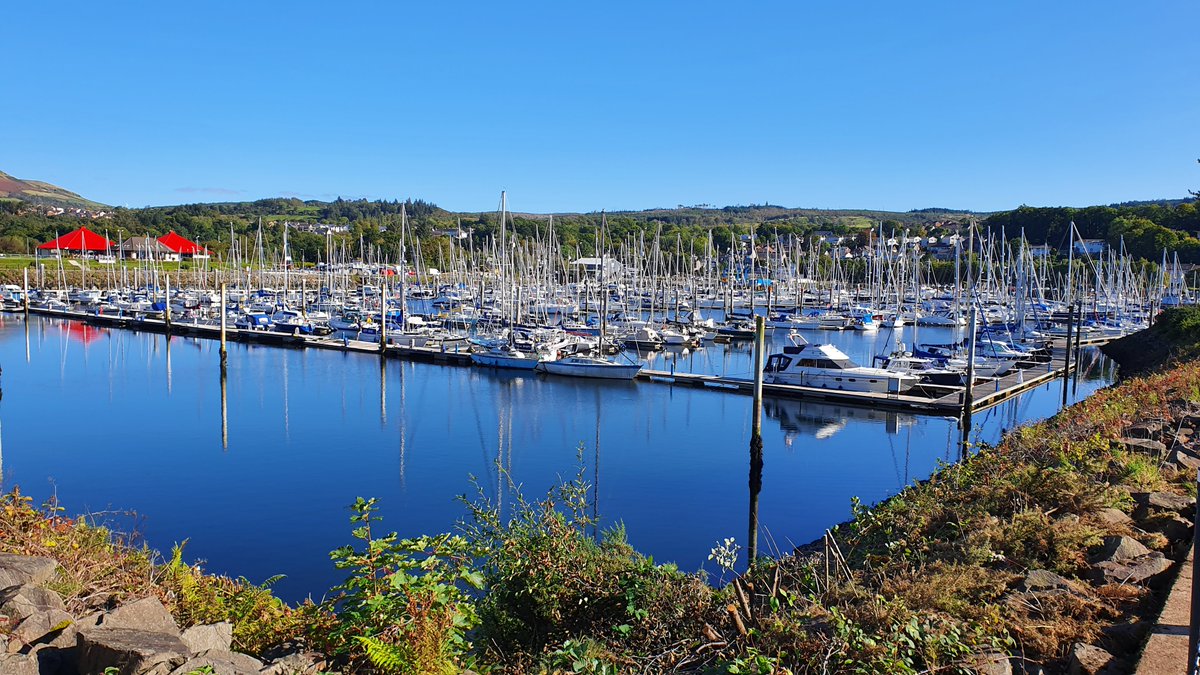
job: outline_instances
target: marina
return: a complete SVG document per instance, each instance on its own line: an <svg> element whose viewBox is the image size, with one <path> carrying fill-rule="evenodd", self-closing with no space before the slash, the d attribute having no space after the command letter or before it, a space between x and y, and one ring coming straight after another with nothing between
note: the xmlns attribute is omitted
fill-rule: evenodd
<svg viewBox="0 0 1200 675"><path fill-rule="evenodd" d="M396 358L378 359L376 344L283 349L266 343L230 341L226 378L220 378L218 340L120 329L32 314L27 323L19 313L0 314L2 476L39 501L57 493L71 510L91 513L164 549L187 537L188 552L216 571L224 570L258 580L285 573L275 591L291 599L320 594L339 578L325 554L345 541L345 506L364 493L380 498L387 527L404 535L451 530L464 513L455 496L474 493L471 475L489 497L502 499L499 465L533 497L580 468L597 487L596 509L606 524L623 523L638 549L691 570L705 566L713 542L746 532L746 435L751 419L744 383L726 377L710 386L667 385L664 355L676 359L676 371L743 373L750 356L742 344L717 344L686 354L663 355L634 382L602 381L475 367L450 352L442 363L431 348L396 350ZM759 505L765 551L786 552L848 517L851 497L876 502L961 456L961 423L948 417L809 399L767 396L763 403L765 466ZM972 442L996 442L1005 428L1050 415L1062 405L1059 380L1047 381L975 415L970 430ZM1087 347L1068 400L1075 401L1112 381L1114 367ZM863 336L846 336L841 344L851 354Z"/></svg>
<svg viewBox="0 0 1200 675"><path fill-rule="evenodd" d="M862 391L850 391L766 382L763 386L764 395L854 404L933 415L961 415L964 408L964 388L927 385L921 388L929 395L922 396ZM227 328L228 340L295 348L307 348L380 355L390 358L464 366L472 366L471 352L456 345L449 348L416 346L388 345L381 350L380 344L355 339L320 336L294 335L285 333ZM1068 350L1063 340L1059 340L1045 365L1022 368L1001 377L977 378L971 412L980 411L1050 380L1063 376L1070 364L1065 358ZM141 318L136 320L75 311L36 309L32 313L82 323L156 333L168 333L218 340L222 329L218 326L175 323L170 329L164 320ZM727 377L710 374L644 369L637 371L636 378L649 383L705 387L713 389L749 393L754 385L750 377ZM1090 347L1105 343L1107 338L1090 338L1079 343Z"/></svg>

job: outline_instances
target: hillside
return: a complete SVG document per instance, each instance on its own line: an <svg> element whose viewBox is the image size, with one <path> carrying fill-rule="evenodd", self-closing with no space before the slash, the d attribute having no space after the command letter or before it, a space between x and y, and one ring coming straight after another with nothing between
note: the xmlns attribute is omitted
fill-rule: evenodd
<svg viewBox="0 0 1200 675"><path fill-rule="evenodd" d="M99 209L106 209L105 205L84 198L77 194L46 182L19 179L0 171L0 200L7 199L15 199L33 204L66 208Z"/></svg>

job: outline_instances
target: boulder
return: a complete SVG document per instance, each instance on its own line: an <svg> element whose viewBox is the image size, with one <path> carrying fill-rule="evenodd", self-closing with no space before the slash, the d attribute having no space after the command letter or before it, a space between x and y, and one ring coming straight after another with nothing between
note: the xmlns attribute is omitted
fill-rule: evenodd
<svg viewBox="0 0 1200 675"><path fill-rule="evenodd" d="M1185 515L1192 513L1195 507L1195 498L1166 492L1135 492L1130 495L1141 509L1146 509L1150 511L1175 511ZM1134 519L1138 519L1137 513Z"/></svg>
<svg viewBox="0 0 1200 675"><path fill-rule="evenodd" d="M1122 438L1119 442L1127 452L1131 452L1156 456L1160 456L1166 452L1167 448L1165 444L1156 440L1133 438Z"/></svg>
<svg viewBox="0 0 1200 675"><path fill-rule="evenodd" d="M263 667L263 663L250 656L225 650L209 650L188 660L169 673L172 675L186 675L207 667L211 668L213 675L258 675Z"/></svg>
<svg viewBox="0 0 1200 675"><path fill-rule="evenodd" d="M102 627L82 630L78 634L79 660L79 672L84 673L103 673L106 668L116 668L120 675L143 675L149 673L156 675L165 675L185 662L189 653L187 646L176 635L126 628L110 628Z"/></svg>
<svg viewBox="0 0 1200 675"><path fill-rule="evenodd" d="M143 631L164 633L177 637L181 635L178 627L170 613L156 597L145 597L120 606L105 615L100 625L104 628L123 628Z"/></svg>
<svg viewBox="0 0 1200 675"><path fill-rule="evenodd" d="M1171 568L1172 564L1162 553L1153 552L1146 555L1131 559L1102 561L1094 565L1092 569L1092 579L1099 584L1107 583L1128 584L1144 584L1151 583L1159 576Z"/></svg>
<svg viewBox="0 0 1200 675"><path fill-rule="evenodd" d="M1069 675L1097 675L1103 672L1113 661L1113 656L1105 650L1091 645L1076 643L1072 649L1068 671Z"/></svg>
<svg viewBox="0 0 1200 675"><path fill-rule="evenodd" d="M1146 531L1160 533L1172 542L1177 542L1189 537L1193 523L1175 513L1162 513L1149 518L1141 525Z"/></svg>
<svg viewBox="0 0 1200 675"><path fill-rule="evenodd" d="M39 665L38 660L35 656L28 654L0 654L0 673L7 675L39 675Z"/></svg>
<svg viewBox="0 0 1200 675"><path fill-rule="evenodd" d="M1119 562L1136 558L1148 554L1150 550L1132 537L1124 536L1106 536L1101 547L1092 557L1092 563L1109 562Z"/></svg>
<svg viewBox="0 0 1200 675"><path fill-rule="evenodd" d="M1132 518L1124 512L1115 508L1104 508L1097 511L1095 515L1100 521L1110 525L1119 526L1132 524Z"/></svg>
<svg viewBox="0 0 1200 675"><path fill-rule="evenodd" d="M317 675L325 670L326 664L322 656L315 652L298 651L278 656L259 671L263 675Z"/></svg>
<svg viewBox="0 0 1200 675"><path fill-rule="evenodd" d="M56 593L43 588L29 585L19 585L0 590L0 613L13 619L22 620L37 611L52 609L65 610L65 606L60 596Z"/></svg>
<svg viewBox="0 0 1200 675"><path fill-rule="evenodd" d="M1192 471L1200 470L1200 456L1198 456L1192 451L1183 447L1177 447L1169 456L1168 460L1180 467L1188 469Z"/></svg>
<svg viewBox="0 0 1200 675"><path fill-rule="evenodd" d="M1161 433L1163 426L1163 422L1156 420L1142 420L1128 427L1126 434L1130 439L1150 439Z"/></svg>
<svg viewBox="0 0 1200 675"><path fill-rule="evenodd" d="M221 622L213 624L193 626L182 631L181 639L190 649L194 653L199 653L211 650L231 651L233 625L228 622Z"/></svg>
<svg viewBox="0 0 1200 675"><path fill-rule="evenodd" d="M42 640L46 637L72 627L74 623L73 618L62 609L50 609L46 610L37 610L24 619L12 632L12 636L18 639L26 645L30 645Z"/></svg>
<svg viewBox="0 0 1200 675"><path fill-rule="evenodd" d="M53 579L59 564L51 558L0 553L0 588L23 585L41 586Z"/></svg>

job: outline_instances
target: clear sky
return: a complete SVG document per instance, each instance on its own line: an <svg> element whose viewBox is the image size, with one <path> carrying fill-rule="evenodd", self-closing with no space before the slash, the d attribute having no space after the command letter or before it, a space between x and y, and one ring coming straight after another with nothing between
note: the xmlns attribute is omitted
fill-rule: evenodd
<svg viewBox="0 0 1200 675"><path fill-rule="evenodd" d="M799 2L274 2L17 2L5 7L0 32L7 81L0 96L0 169L18 177L46 180L105 203L135 206L285 197L423 198L455 211L493 211L504 188L515 211L539 212L764 203L803 207L904 210L940 206L987 211L1030 205L1083 205L1185 195L1200 186L1200 54L1195 1Z"/></svg>

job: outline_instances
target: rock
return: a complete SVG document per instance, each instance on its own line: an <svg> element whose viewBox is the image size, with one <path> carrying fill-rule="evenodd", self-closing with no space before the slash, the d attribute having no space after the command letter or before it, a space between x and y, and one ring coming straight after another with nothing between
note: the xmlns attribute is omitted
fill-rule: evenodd
<svg viewBox="0 0 1200 675"><path fill-rule="evenodd" d="M284 655L277 658L260 670L261 675L316 675L324 671L326 665L322 657L317 652L305 652L301 651Z"/></svg>
<svg viewBox="0 0 1200 675"><path fill-rule="evenodd" d="M1142 420L1130 426L1127 430L1126 435L1132 439L1148 439L1152 438L1160 433L1163 427L1163 422L1156 420Z"/></svg>
<svg viewBox="0 0 1200 675"><path fill-rule="evenodd" d="M1072 649L1068 671L1069 675L1099 675L1113 660L1113 656L1105 650L1091 645L1076 643Z"/></svg>
<svg viewBox="0 0 1200 675"><path fill-rule="evenodd" d="M59 564L51 558L10 554L0 554L0 588L23 585L41 586L53 579Z"/></svg>
<svg viewBox="0 0 1200 675"><path fill-rule="evenodd" d="M1185 468L1194 471L1200 469L1200 457L1193 452L1185 448L1179 447L1172 451L1169 457L1169 461L1174 463L1179 467Z"/></svg>
<svg viewBox="0 0 1200 675"><path fill-rule="evenodd" d="M1123 445L1125 450L1131 452L1156 456L1160 456L1166 452L1167 448L1165 444L1161 442L1148 439L1127 438L1123 438L1118 442Z"/></svg>
<svg viewBox="0 0 1200 675"><path fill-rule="evenodd" d="M1127 653L1135 653L1142 646L1145 635L1150 626L1147 622L1135 621L1130 623L1121 623L1112 625L1102 629L1101 632L1106 639L1106 644L1111 644L1117 651Z"/></svg>
<svg viewBox="0 0 1200 675"><path fill-rule="evenodd" d="M1092 563L1107 562L1119 562L1143 556L1149 553L1149 549L1136 540L1127 536L1106 536L1103 541L1101 549L1092 556Z"/></svg>
<svg viewBox="0 0 1200 675"><path fill-rule="evenodd" d="M1103 508L1096 512L1096 516L1100 521L1110 525L1114 525L1118 526L1132 524L1132 518L1124 512L1115 508Z"/></svg>
<svg viewBox="0 0 1200 675"><path fill-rule="evenodd" d="M1176 511L1186 516L1195 510L1195 498L1172 493L1160 492L1147 493L1143 492L1135 492L1130 495L1140 507L1145 507L1151 510L1168 511Z"/></svg>
<svg viewBox="0 0 1200 675"><path fill-rule="evenodd" d="M34 586L26 585L8 587L0 591L0 613L13 619L22 620L37 611L51 609L65 610L65 606L60 596L52 591Z"/></svg>
<svg viewBox="0 0 1200 675"><path fill-rule="evenodd" d="M186 675L206 667L211 668L214 675L257 675L263 667L262 663L256 659L247 655L224 650L209 650L188 660L169 673L172 675Z"/></svg>
<svg viewBox="0 0 1200 675"><path fill-rule="evenodd" d="M1191 533L1191 522L1174 513L1158 514L1147 519L1143 526L1146 531L1160 533L1173 543L1188 538Z"/></svg>
<svg viewBox="0 0 1200 675"><path fill-rule="evenodd" d="M71 627L74 623L73 618L61 609L37 610L23 620L12 632L12 636L20 640L25 644L30 645L41 640L45 637Z"/></svg>
<svg viewBox="0 0 1200 675"><path fill-rule="evenodd" d="M1153 552L1146 555L1131 559L1119 561L1111 560L1098 563L1093 566L1092 573L1093 580L1098 583L1139 584L1151 583L1161 574L1169 570L1172 564L1162 553Z"/></svg>
<svg viewBox="0 0 1200 675"><path fill-rule="evenodd" d="M121 675L141 675L149 673L156 675L165 675L187 660L188 648L177 635L125 628L103 627L81 630L78 636L79 658L79 673L103 673L107 667L115 667Z"/></svg>
<svg viewBox="0 0 1200 675"><path fill-rule="evenodd" d="M1028 592L1069 591L1073 588L1069 580L1055 573L1045 570L1031 570L1017 587L1021 591Z"/></svg>
<svg viewBox="0 0 1200 675"><path fill-rule="evenodd" d="M185 629L180 637L193 653L199 653L211 650L231 651L233 625L227 621L213 624L195 626Z"/></svg>
<svg viewBox="0 0 1200 675"><path fill-rule="evenodd" d="M27 654L0 654L0 673L7 675L39 675L40 670L38 660L35 656Z"/></svg>
<svg viewBox="0 0 1200 675"><path fill-rule="evenodd" d="M998 653L985 653L983 654L974 655L968 659L967 665L971 672L981 675L1013 675L1013 670L1009 655Z"/></svg>
<svg viewBox="0 0 1200 675"><path fill-rule="evenodd" d="M147 597L119 606L104 616L100 626L104 628L123 628L143 631L164 633L176 637L180 637L180 631L172 616L157 598Z"/></svg>

